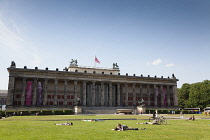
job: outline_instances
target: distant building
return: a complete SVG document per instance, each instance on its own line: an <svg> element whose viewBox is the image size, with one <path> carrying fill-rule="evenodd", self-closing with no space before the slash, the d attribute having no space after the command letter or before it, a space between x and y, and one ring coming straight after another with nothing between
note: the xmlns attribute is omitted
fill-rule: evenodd
<svg viewBox="0 0 210 140"><path fill-rule="evenodd" d="M47 68L44 70L36 68L34 69L29 69L25 66L24 68L16 68L14 61L8 69L9 75L9 81L7 102L7 106L14 107L39 107L41 106L49 108L51 107L58 108L66 107L71 108L76 105L87 107L133 107L138 106L141 99L144 99L145 107L156 108L178 107L177 90L177 80L173 73L172 77L165 78L161 77L140 76L135 75L121 75L120 70L117 64L113 64L113 68L107 69L108 68L81 67L74 63L73 63L62 71L57 70L50 70Z"/></svg>
<svg viewBox="0 0 210 140"><path fill-rule="evenodd" d="M0 90L0 105L6 105L7 93L9 91L5 90Z"/></svg>

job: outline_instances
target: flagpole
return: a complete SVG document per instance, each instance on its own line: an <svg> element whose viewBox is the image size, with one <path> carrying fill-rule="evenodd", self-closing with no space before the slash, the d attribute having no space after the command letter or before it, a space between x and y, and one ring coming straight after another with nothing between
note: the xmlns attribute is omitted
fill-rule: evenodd
<svg viewBox="0 0 210 140"><path fill-rule="evenodd" d="M96 67L96 63L95 58L96 60L96 56L95 55L94 63L94 67Z"/></svg>
<svg viewBox="0 0 210 140"><path fill-rule="evenodd" d="M96 63L99 63L100 65L100 62L95 55L95 65L94 65L96 68Z"/></svg>

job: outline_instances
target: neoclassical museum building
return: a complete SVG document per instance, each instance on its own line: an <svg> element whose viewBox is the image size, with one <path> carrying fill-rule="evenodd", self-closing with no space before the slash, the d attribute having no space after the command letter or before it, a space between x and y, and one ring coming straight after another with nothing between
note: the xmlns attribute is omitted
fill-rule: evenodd
<svg viewBox="0 0 210 140"><path fill-rule="evenodd" d="M146 107L151 108L165 108L176 107L178 106L177 89L177 80L173 73L171 77L153 77L140 75L140 76L127 74L123 75L120 74L120 70L117 63L113 63L113 68L82 67L77 65L77 61L72 61L69 67L61 70L57 69L53 70L49 70L48 68L43 69L39 69L36 66L34 69L30 69L25 66L22 68L16 68L16 63L12 61L11 65L8 69L9 75L8 94L6 103L7 107L29 107L64 108L72 108L76 105L84 107L134 107L139 105L139 101L143 99Z"/></svg>

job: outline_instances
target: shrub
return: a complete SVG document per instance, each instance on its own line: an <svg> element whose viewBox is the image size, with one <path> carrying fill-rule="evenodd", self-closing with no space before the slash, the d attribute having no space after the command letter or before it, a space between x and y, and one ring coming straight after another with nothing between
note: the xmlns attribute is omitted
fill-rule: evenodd
<svg viewBox="0 0 210 140"><path fill-rule="evenodd" d="M53 115L54 113L54 111L50 110L42 110L41 113L41 115Z"/></svg>
<svg viewBox="0 0 210 140"><path fill-rule="evenodd" d="M31 115L36 115L37 112L40 116L40 111L38 110L32 110L31 113Z"/></svg>
<svg viewBox="0 0 210 140"><path fill-rule="evenodd" d="M63 115L63 110L55 110L54 113L54 115Z"/></svg>
<svg viewBox="0 0 210 140"><path fill-rule="evenodd" d="M27 111L25 110L21 111L22 110L19 111L18 111L17 115L23 115L24 116L31 115L31 111Z"/></svg>
<svg viewBox="0 0 210 140"><path fill-rule="evenodd" d="M74 114L73 110L64 110L64 115L70 115Z"/></svg>
<svg viewBox="0 0 210 140"><path fill-rule="evenodd" d="M17 115L17 112L15 111L6 111L6 115L8 116L12 116Z"/></svg>

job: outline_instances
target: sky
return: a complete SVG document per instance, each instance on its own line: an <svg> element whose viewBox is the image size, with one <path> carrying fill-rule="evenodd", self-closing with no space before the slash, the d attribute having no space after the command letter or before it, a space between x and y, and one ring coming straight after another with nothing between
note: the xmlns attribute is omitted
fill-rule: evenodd
<svg viewBox="0 0 210 140"><path fill-rule="evenodd" d="M178 80L178 84L179 89L185 83L192 83L201 82L204 80L210 80L210 19L210 0L64 0L60 1L56 0L0 0L0 90L4 90L8 89L8 75L7 68L10 67L11 61L15 61L17 68L27 67L33 69L37 66L40 70L48 67L51 71L57 68L62 69L69 66L71 59L77 59L79 66L94 66L95 55L100 62L96 67L112 68L112 63L117 63L120 69L121 75L131 75L136 74L136 76L143 74L144 76L171 77L173 72Z"/></svg>

